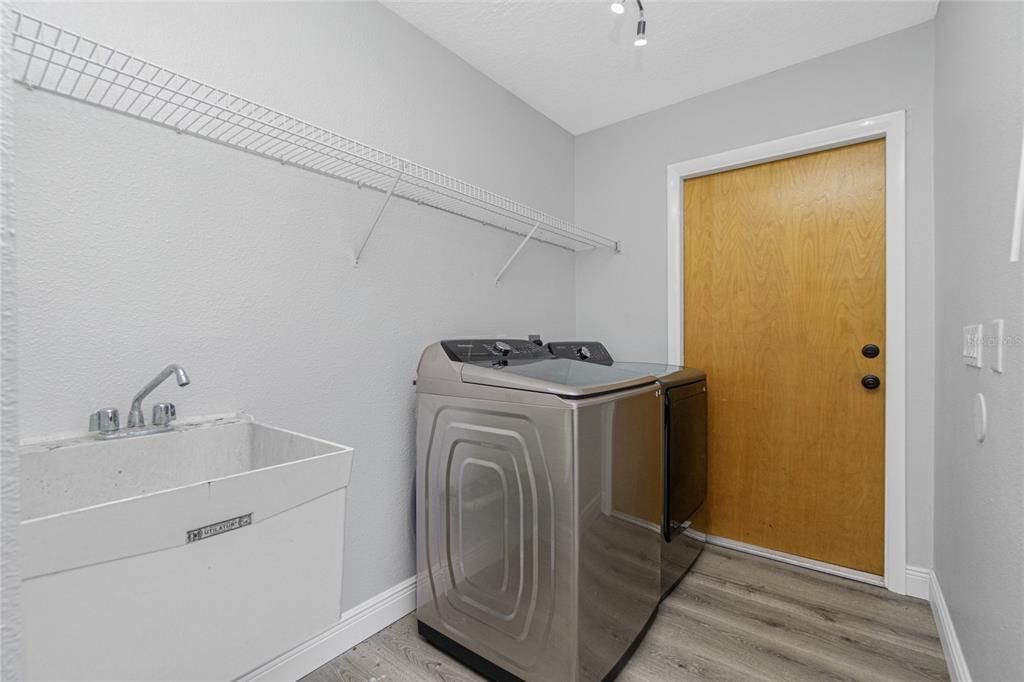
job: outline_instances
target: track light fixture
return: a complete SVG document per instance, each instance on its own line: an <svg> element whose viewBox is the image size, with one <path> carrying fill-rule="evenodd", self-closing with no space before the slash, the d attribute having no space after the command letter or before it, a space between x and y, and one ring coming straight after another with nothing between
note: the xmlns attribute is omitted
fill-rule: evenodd
<svg viewBox="0 0 1024 682"><path fill-rule="evenodd" d="M639 19L637 25L636 39L634 41L635 46L640 47L647 44L646 29L646 23L644 9L641 0L635 0L639 14ZM613 13L620 15L625 14L625 2L617 1L611 4L610 8Z"/></svg>

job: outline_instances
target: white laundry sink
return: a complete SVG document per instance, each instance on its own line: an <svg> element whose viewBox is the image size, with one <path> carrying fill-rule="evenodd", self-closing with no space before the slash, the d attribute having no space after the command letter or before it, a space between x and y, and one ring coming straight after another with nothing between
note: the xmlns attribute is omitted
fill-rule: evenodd
<svg viewBox="0 0 1024 682"><path fill-rule="evenodd" d="M345 495L353 452L351 448L261 424L244 415L181 424L166 432L136 437L101 440L85 437L24 446L21 450L21 524L25 665L26 679L234 679L334 625L340 617Z"/></svg>

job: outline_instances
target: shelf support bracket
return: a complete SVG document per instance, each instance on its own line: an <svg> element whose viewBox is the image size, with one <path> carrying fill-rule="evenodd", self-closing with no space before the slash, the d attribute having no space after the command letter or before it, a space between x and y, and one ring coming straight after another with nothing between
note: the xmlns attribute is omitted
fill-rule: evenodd
<svg viewBox="0 0 1024 682"><path fill-rule="evenodd" d="M528 242L539 228L541 223L538 221L524 238L497 274L495 281L495 285L497 285L502 277L513 262L517 257Z"/></svg>
<svg viewBox="0 0 1024 682"><path fill-rule="evenodd" d="M363 239L354 257L354 265L358 266L361 257L390 200L402 176L401 172L395 177L384 198L369 229Z"/></svg>

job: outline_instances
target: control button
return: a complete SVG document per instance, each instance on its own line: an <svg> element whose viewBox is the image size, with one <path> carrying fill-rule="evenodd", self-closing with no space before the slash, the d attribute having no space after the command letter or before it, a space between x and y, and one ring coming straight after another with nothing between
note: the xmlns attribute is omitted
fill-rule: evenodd
<svg viewBox="0 0 1024 682"><path fill-rule="evenodd" d="M504 356L509 354L514 348L510 345L502 341L496 341L492 348L494 352Z"/></svg>
<svg viewBox="0 0 1024 682"><path fill-rule="evenodd" d="M587 346L581 346L576 349L576 355L579 360L588 360L591 358L592 354L590 350Z"/></svg>

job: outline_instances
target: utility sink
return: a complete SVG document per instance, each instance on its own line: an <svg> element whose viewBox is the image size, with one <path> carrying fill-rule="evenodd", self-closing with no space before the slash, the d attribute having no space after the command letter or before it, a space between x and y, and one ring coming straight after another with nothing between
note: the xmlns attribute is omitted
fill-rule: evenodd
<svg viewBox="0 0 1024 682"><path fill-rule="evenodd" d="M353 453L349 447L269 426L243 415L177 424L170 430L137 437L102 440L87 436L21 447L22 565L25 617L25 672L28 679L234 679L260 666L336 623L340 617L345 496Z"/></svg>

